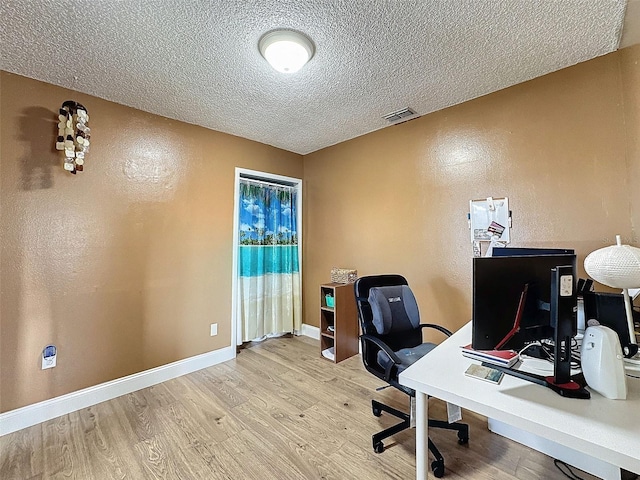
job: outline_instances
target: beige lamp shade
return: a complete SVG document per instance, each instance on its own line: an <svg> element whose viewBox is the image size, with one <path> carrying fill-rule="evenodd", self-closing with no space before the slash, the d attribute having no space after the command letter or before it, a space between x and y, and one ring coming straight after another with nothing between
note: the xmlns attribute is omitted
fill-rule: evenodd
<svg viewBox="0 0 640 480"><path fill-rule="evenodd" d="M584 266L587 274L600 283L613 288L618 288L627 289L640 287L640 248L627 245L618 245L602 248L593 252L587 256L584 262Z"/></svg>

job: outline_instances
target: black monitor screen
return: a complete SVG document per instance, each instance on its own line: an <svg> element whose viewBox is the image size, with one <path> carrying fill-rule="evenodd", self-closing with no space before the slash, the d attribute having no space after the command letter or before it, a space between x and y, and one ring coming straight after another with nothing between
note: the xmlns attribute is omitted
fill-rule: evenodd
<svg viewBox="0 0 640 480"><path fill-rule="evenodd" d="M528 286L521 319L520 330L503 348L510 349L520 349L527 343L532 341L552 338L554 333L550 318L551 284L551 270L558 266L572 266L575 287L576 258L575 254L561 254L557 255L533 255L473 258L473 325L472 346L476 349L493 349L513 328L523 290Z"/></svg>

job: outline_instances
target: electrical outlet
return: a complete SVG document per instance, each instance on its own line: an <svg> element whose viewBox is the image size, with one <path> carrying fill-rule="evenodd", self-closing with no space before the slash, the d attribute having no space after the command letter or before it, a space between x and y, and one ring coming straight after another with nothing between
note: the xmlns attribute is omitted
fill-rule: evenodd
<svg viewBox="0 0 640 480"><path fill-rule="evenodd" d="M210 325L210 336L216 336L218 333L218 324L216 323L214 323Z"/></svg>
<svg viewBox="0 0 640 480"><path fill-rule="evenodd" d="M57 348L53 345L47 345L42 352L42 370L52 368L56 366L57 362Z"/></svg>

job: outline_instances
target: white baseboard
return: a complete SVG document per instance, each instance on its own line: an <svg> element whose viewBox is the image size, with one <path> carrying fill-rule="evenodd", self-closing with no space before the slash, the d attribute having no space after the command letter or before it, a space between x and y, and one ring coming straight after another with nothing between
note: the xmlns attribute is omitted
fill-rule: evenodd
<svg viewBox="0 0 640 480"><path fill-rule="evenodd" d="M8 434L22 429L129 393L208 367L233 359L236 353L235 347L230 346L215 351L209 352L100 384L47 400L0 414L0 436Z"/></svg>
<svg viewBox="0 0 640 480"><path fill-rule="evenodd" d="M320 339L320 331L319 327L317 327L310 325L306 324L302 324L302 327L300 333L305 336L318 340Z"/></svg>

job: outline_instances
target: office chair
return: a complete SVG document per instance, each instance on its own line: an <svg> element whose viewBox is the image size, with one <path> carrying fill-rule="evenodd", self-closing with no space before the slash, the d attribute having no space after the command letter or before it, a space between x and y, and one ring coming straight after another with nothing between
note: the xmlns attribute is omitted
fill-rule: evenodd
<svg viewBox="0 0 640 480"><path fill-rule="evenodd" d="M409 396L411 402L415 395L415 391L398 383L398 374L437 346L432 343L422 343L422 328L433 328L448 336L452 334L446 328L431 324L420 324L418 306L405 278L399 275L378 275L361 277L355 283L354 287L361 329L362 358L366 369L371 373ZM402 422L372 435L373 450L380 454L384 449L383 440L411 426L410 415L372 399L372 412L377 417L386 412L400 419ZM457 431L459 445L468 443L469 435L469 425L436 420L428 420L430 428L440 428ZM435 458L431 465L434 475L439 478L444 475L444 459L430 438L427 445Z"/></svg>

